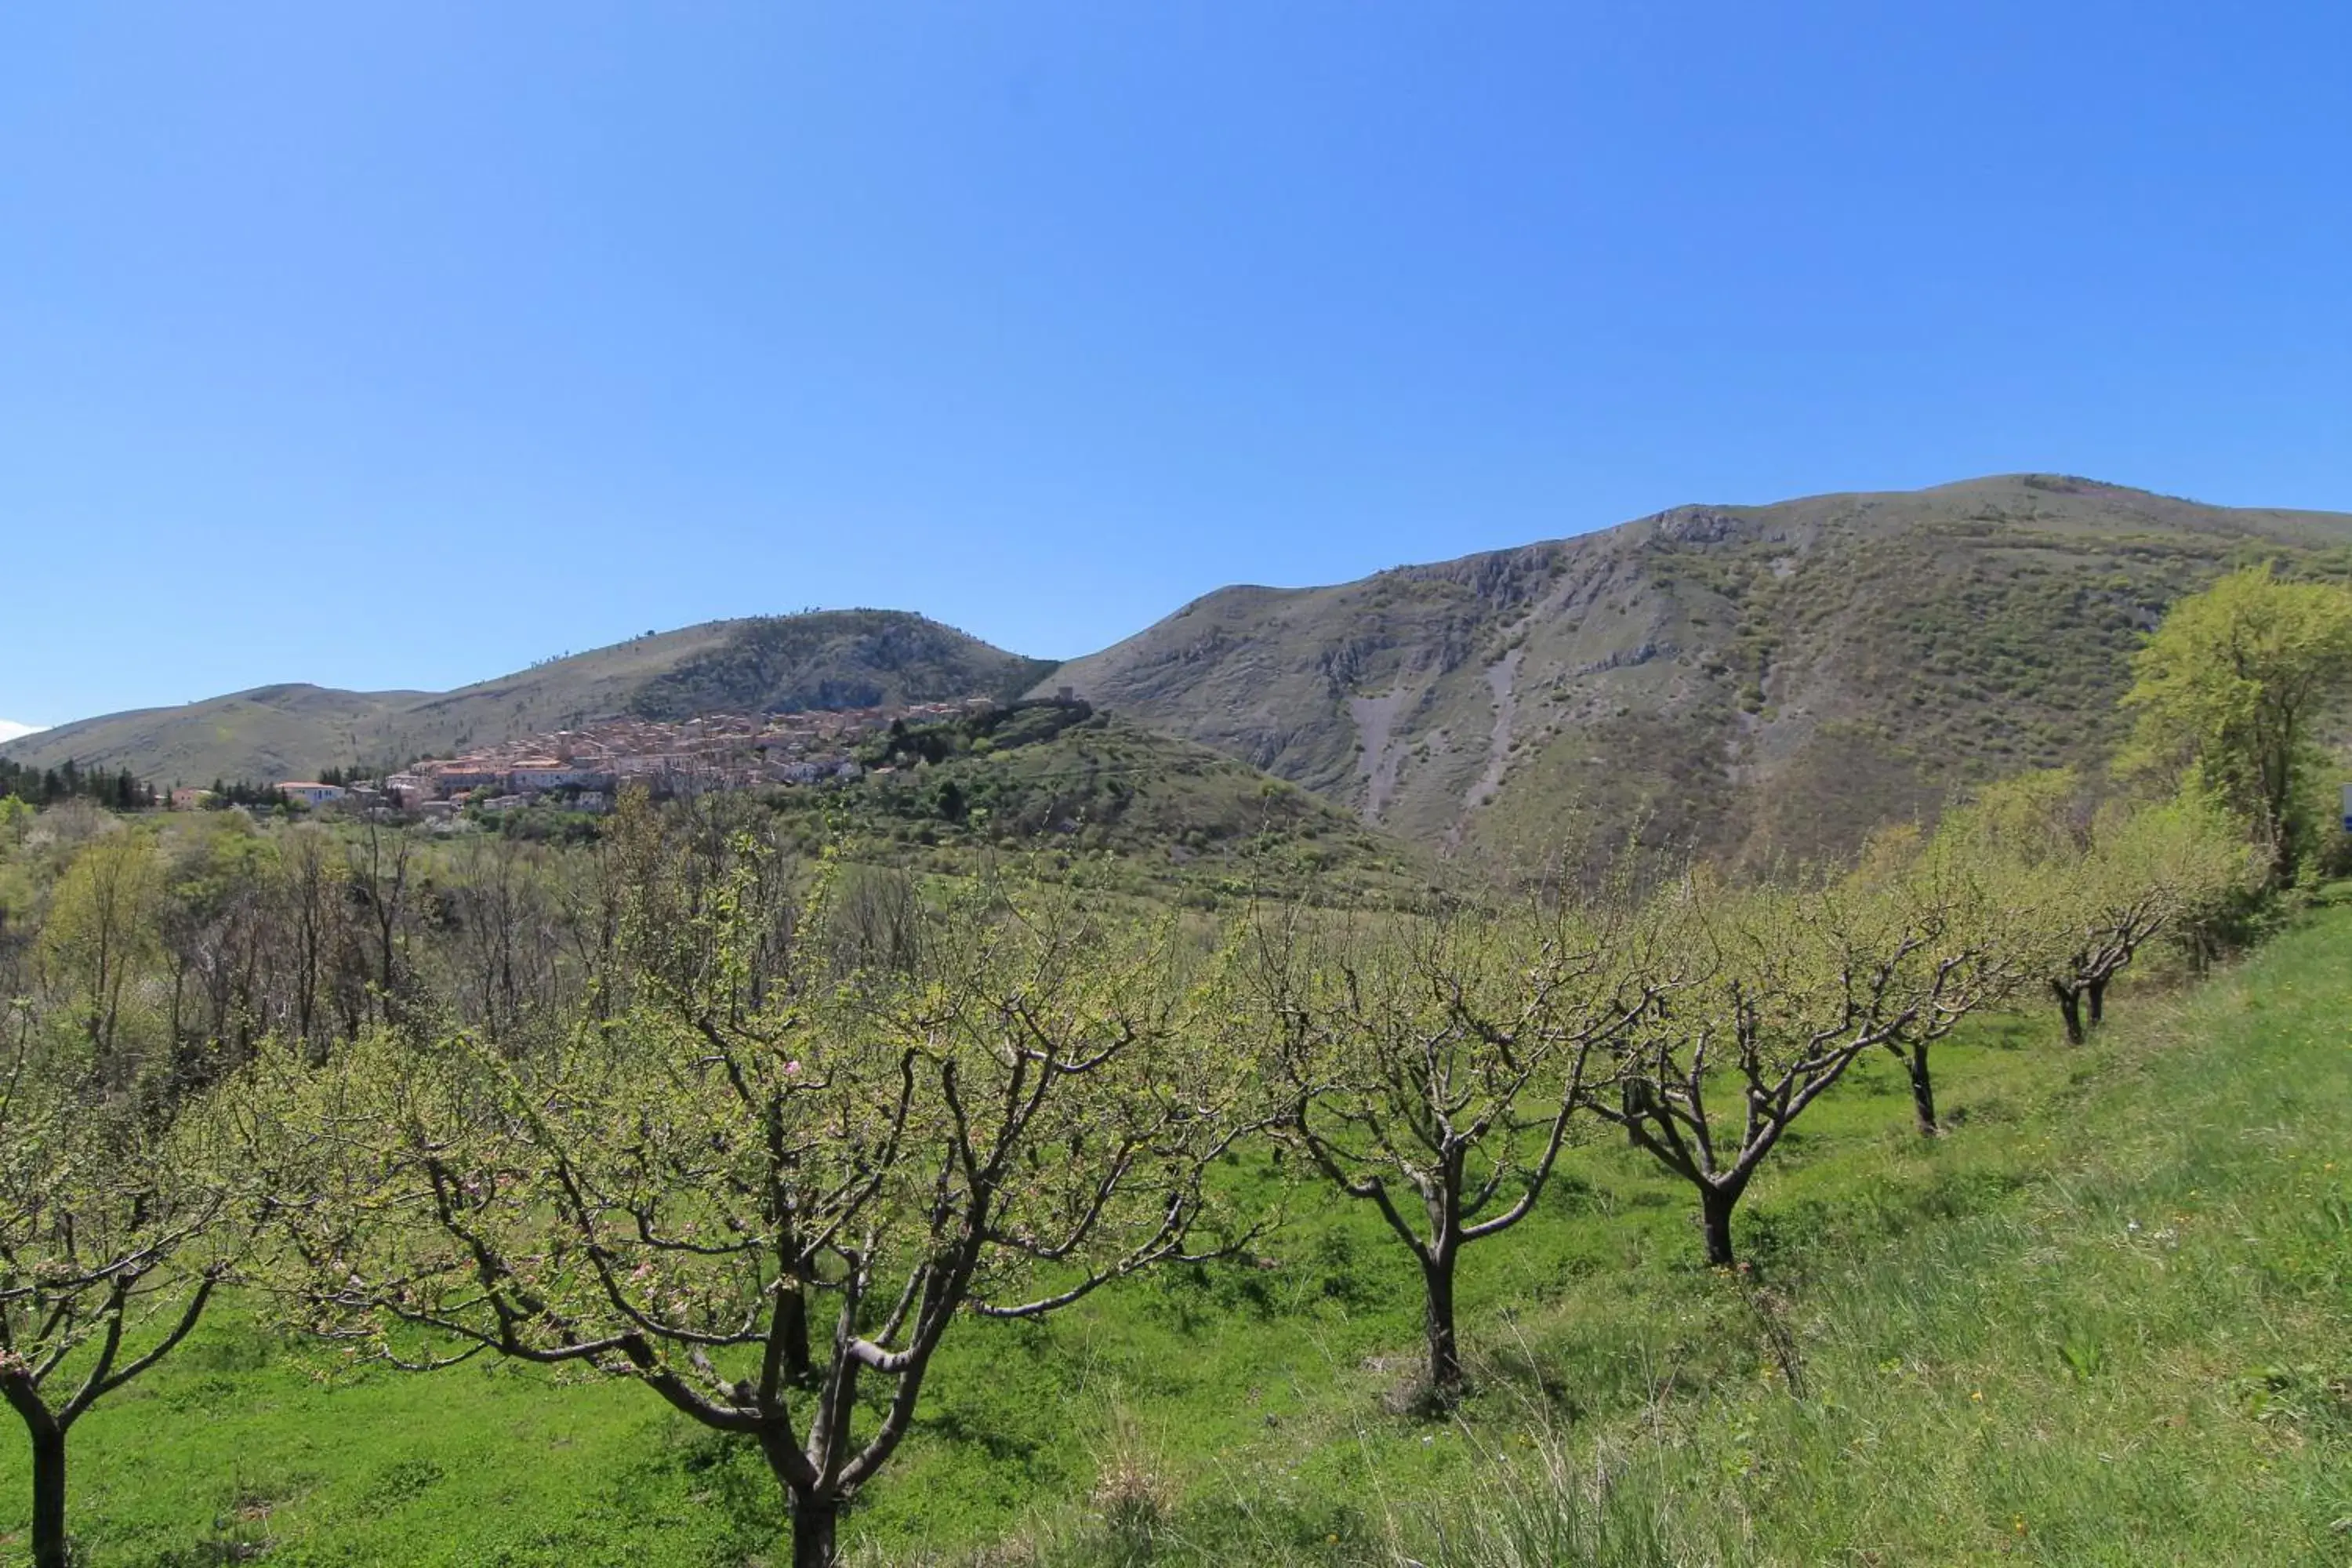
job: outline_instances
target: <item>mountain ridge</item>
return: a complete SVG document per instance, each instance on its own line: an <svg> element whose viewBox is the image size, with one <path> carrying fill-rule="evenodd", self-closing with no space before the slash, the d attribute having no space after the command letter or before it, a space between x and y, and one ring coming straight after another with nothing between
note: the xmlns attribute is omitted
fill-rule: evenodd
<svg viewBox="0 0 2352 1568"><path fill-rule="evenodd" d="M1904 491L1846 491L1759 505L1685 504L1601 530L1297 589L1243 583L1211 591L1118 643L1064 664L1022 658L909 612L849 611L709 623L625 642L445 693L354 693L292 683L68 724L0 746L18 763L130 768L151 780L289 776L331 763L390 762L551 730L586 715L849 705L1061 690L1310 790L1373 825L1429 847L1523 862L1533 853L1597 853L1634 835L1735 861L1840 852L1887 819L1931 816L1957 788L2018 767L2095 761L2112 744L2128 653L2172 600L2235 564L2275 559L2298 571L2352 577L2352 515L2292 509L2220 507L2071 476L2016 473Z"/></svg>
<svg viewBox="0 0 2352 1568"><path fill-rule="evenodd" d="M1683 505L1604 530L1301 589L1220 588L1113 647L1069 662L1053 679L1083 697L1305 785L1410 838L1522 861L1530 851L1619 845L1633 832L1731 859L1837 852L1887 818L1932 815L1953 790L1999 771L2089 759L2109 745L2128 651L2174 598L2240 562L2278 558L2303 571L2352 572L2352 516L2305 510L2218 508L2066 475L2001 475L1914 491L1845 492L1758 506Z"/></svg>

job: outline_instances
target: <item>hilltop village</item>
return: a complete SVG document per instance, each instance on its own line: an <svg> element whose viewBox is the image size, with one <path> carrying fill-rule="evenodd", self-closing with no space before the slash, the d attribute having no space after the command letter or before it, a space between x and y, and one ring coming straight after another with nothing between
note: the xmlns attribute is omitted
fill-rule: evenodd
<svg viewBox="0 0 2352 1568"><path fill-rule="evenodd" d="M394 812L428 818L453 816L468 805L490 812L543 804L585 812L608 811L620 790L638 784L658 798L776 784L810 784L860 776L857 745L893 728L954 720L995 706L988 697L954 701L766 714L717 713L675 721L621 716L417 763L377 780L281 782L276 788L286 800L307 807Z"/></svg>

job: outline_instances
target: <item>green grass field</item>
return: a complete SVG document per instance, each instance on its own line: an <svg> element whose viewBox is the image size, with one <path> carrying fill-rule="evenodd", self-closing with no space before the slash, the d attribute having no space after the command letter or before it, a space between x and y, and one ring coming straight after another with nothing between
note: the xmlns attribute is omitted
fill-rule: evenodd
<svg viewBox="0 0 2352 1568"><path fill-rule="evenodd" d="M1941 1051L1941 1099L1960 1119L1944 1140L1917 1139L1893 1065L1873 1062L1806 1121L1742 1215L1754 1281L1705 1270L1685 1194L1614 1143L1581 1149L1534 1220L1466 1255L1464 1309L1477 1390L1452 1422L1391 1414L1418 1347L1411 1266L1372 1219L1299 1189L1265 1266L1167 1273L1041 1325L960 1324L929 1390L919 1433L845 1526L853 1560L871 1563L2305 1563L2352 1559L2352 910L2326 908L2236 968L2189 992L2121 992L2107 1032L2080 1050L2060 1045L2053 1018L1997 1022ZM89 1416L74 1435L74 1526L89 1563L123 1568L253 1561L289 1564L747 1564L780 1561L780 1499L757 1459L671 1416L645 1391L478 1363L436 1374L328 1374L329 1358L264 1333L248 1310ZM0 1539L21 1540L26 1463L16 1436L0 1455Z"/></svg>

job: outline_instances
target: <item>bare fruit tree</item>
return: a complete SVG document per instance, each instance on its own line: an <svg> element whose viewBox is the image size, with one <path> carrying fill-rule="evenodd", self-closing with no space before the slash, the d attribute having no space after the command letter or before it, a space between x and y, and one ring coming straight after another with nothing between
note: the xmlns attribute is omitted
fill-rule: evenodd
<svg viewBox="0 0 2352 1568"><path fill-rule="evenodd" d="M1861 874L1796 888L1723 889L1695 879L1667 896L1672 963L1692 981L1658 999L1627 1035L1612 1092L1591 1097L1596 1113L1623 1128L1632 1142L1696 1189L1708 1263L1727 1268L1736 1261L1731 1217L1759 1168L1798 1119L1865 1052L1940 1034L1990 993L1981 980L1987 945L1952 887L1933 876Z"/></svg>
<svg viewBox="0 0 2352 1568"><path fill-rule="evenodd" d="M1529 1214L1551 1176L1586 1086L1588 1068L1656 998L1645 942L1633 922L1605 910L1570 907L1555 912L1463 910L1434 916L1337 921L1297 908L1252 918L1234 942L1237 1013L1274 1100L1272 1130L1339 1193L1370 1205L1416 1261L1423 1279L1427 1360L1425 1390L1433 1408L1451 1404L1465 1384L1454 1307L1462 1250L1507 1230Z"/></svg>
<svg viewBox="0 0 2352 1568"><path fill-rule="evenodd" d="M19 1003L0 1016L0 1395L24 1422L32 1452L31 1560L36 1568L63 1568L67 1563L68 1438L73 1426L97 1402L143 1374L181 1344L201 1319L245 1237L205 1104L155 1107L112 1089L72 1045L47 1038L30 1009Z"/></svg>
<svg viewBox="0 0 2352 1568"><path fill-rule="evenodd" d="M2079 1045L2104 1018L2107 988L2152 942L2192 930L2259 882L2258 855L2216 795L2185 786L2168 798L2096 800L2072 769L2025 773L1990 786L1948 821L1938 836L1989 877L2004 881L2037 931L2032 963L2056 1000L2069 1042Z"/></svg>
<svg viewBox="0 0 2352 1568"><path fill-rule="evenodd" d="M1932 1070L1932 1048L1973 1013L2001 1005L2033 981L2047 953L2047 932L2064 895L2041 879L2019 876L1998 857L1987 854L1963 815L1921 845L1908 829L1882 836L1853 881L1856 891L1877 882L1876 895L1910 909L1933 930L1929 962L1914 973L1931 983L1913 1011L1882 1043L1904 1070L1913 1102L1915 1123L1922 1136L1937 1137L1946 1130L1937 1110Z"/></svg>
<svg viewBox="0 0 2352 1568"><path fill-rule="evenodd" d="M804 945L787 952L756 1010L637 1005L540 1058L510 1060L457 1037L421 1057L380 1042L310 1081L308 1110L289 1121L273 1161L290 1192L313 1194L293 1221L310 1325L412 1366L488 1352L637 1381L690 1419L757 1446L789 1500L795 1564L831 1564L841 1511L880 1474L908 1430L941 1341L958 1318L1037 1317L1151 1263L1207 1256L1248 1239L1245 1228L1220 1229L1208 1175L1240 1133L1238 1076L1181 1038L1192 1003L1171 927L1137 931L1063 898L992 891L931 918L922 973L828 976L824 955ZM761 945L747 884L735 906L747 912L701 983L730 999L748 994L741 970ZM887 1388L877 1415L859 1395L869 1382Z"/></svg>

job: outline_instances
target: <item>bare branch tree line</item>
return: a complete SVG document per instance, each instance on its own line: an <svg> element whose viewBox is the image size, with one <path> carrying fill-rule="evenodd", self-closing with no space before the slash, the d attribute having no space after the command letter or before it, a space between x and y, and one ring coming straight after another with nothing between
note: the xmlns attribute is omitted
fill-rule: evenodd
<svg viewBox="0 0 2352 1568"><path fill-rule="evenodd" d="M180 1343L223 1282L256 1289L302 1331L408 1367L494 1354L637 1381L685 1416L757 1447L787 1500L799 1563L834 1562L838 1517L904 1440L942 1339L958 1321L1045 1316L1145 1267L1249 1250L1274 1218L1236 1205L1221 1164L1276 1146L1297 1177L1367 1205L1412 1260L1425 1299L1424 1405L1450 1405L1467 1380L1454 1300L1461 1254L1500 1240L1538 1205L1565 1151L1604 1126L1691 1186L1708 1261L1733 1265L1735 1209L1794 1121L1870 1052L1901 1058L1926 1131L1936 1131L1928 1049L1971 1013L2113 964L2230 894L2247 858L2219 814L2176 801L2072 821L2072 798L1993 802L1956 815L1932 839L1892 836L1854 868L1780 885L1727 886L1693 868L1645 894L1468 902L1416 916L1261 906L1215 928L1014 881L935 890L834 860L794 869L746 824L633 803L588 863L548 868L501 844L429 868L389 834L286 833L251 881L173 904L162 850L125 831L97 835L73 851L34 944L41 987L10 1014L5 1206L0 1206L0 1387L33 1436L40 1538L62 1541L65 1433L83 1409Z"/></svg>

